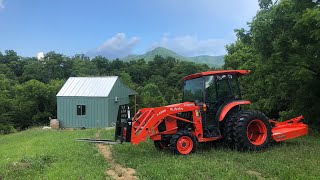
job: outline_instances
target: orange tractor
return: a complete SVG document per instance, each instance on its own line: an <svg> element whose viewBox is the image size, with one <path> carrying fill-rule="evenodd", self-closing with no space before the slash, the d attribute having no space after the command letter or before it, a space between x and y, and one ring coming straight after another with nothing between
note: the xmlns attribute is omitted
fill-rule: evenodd
<svg viewBox="0 0 320 180"><path fill-rule="evenodd" d="M308 127L300 121L304 118L301 116L282 122L271 120L261 112L254 110L242 109L242 106L250 104L250 101L242 100L238 81L238 77L250 73L250 70L224 70L220 71L212 71L197 73L184 77L183 103L175 104L161 107L145 108L141 109L131 118L128 105L121 105L119 108L118 117L116 125L115 140L130 142L135 145L149 137L154 143L155 147L159 149L169 149L178 154L186 155L195 151L198 143L215 141L220 139L227 143L232 148L242 151L259 151L267 148L271 141L279 142L285 140L301 136L306 135L308 131Z"/></svg>

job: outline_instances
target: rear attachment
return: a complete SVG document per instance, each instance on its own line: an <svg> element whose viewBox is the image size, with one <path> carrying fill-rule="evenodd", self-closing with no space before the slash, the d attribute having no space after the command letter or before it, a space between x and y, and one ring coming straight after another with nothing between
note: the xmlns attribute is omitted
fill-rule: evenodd
<svg viewBox="0 0 320 180"><path fill-rule="evenodd" d="M97 143L109 144L113 145L114 144L121 144L121 142L117 142L113 140L105 139L98 139L82 138L78 138L80 139L76 139L76 141L81 142Z"/></svg>
<svg viewBox="0 0 320 180"><path fill-rule="evenodd" d="M125 141L126 142L130 142L131 140L131 135L132 121L130 118L130 113L129 106L128 104L124 104L119 106L118 115L115 130L115 135L114 140L108 139L98 139L84 138L80 138L76 139L76 141L83 142L95 143L112 144L121 144ZM117 142L118 139L121 142Z"/></svg>
<svg viewBox="0 0 320 180"><path fill-rule="evenodd" d="M289 139L295 138L300 136L307 135L308 131L308 126L300 121L303 119L303 116L298 116L298 117L282 122L278 122L274 120L269 120L269 121L272 125L272 138L276 141L278 142L283 141Z"/></svg>
<svg viewBox="0 0 320 180"><path fill-rule="evenodd" d="M115 141L117 141L119 139L122 144L123 141L127 142L129 142L131 141L131 137L132 121L131 119L129 106L128 104L124 104L119 106L118 115L115 130Z"/></svg>

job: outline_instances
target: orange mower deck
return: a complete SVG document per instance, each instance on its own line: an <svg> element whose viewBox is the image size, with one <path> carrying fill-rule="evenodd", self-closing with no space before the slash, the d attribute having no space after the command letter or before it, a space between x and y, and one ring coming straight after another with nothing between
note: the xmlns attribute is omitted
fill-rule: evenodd
<svg viewBox="0 0 320 180"><path fill-rule="evenodd" d="M278 122L274 120L270 120L269 122L274 124L273 128L272 129L272 138L276 141L278 142L294 138L305 135L308 133L308 127L307 125L300 122L303 118L303 116L298 116L298 117L282 122Z"/></svg>

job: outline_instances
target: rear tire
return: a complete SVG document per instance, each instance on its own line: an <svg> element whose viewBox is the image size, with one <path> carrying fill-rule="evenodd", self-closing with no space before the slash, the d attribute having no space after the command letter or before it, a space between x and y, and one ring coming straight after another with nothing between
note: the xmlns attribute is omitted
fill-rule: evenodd
<svg viewBox="0 0 320 180"><path fill-rule="evenodd" d="M170 140L170 148L174 154L185 155L195 152L195 151L197 147L197 143L196 139L193 135L186 131L181 131L174 135L173 135L171 139Z"/></svg>
<svg viewBox="0 0 320 180"><path fill-rule="evenodd" d="M269 144L271 140L271 127L267 117L262 113L258 111L248 110L243 110L245 111L240 111L236 118L237 120L234 124L234 131L233 135L234 139L234 143L237 150L244 151L260 151L268 147Z"/></svg>
<svg viewBox="0 0 320 180"><path fill-rule="evenodd" d="M232 149L236 148L235 147L234 132L234 127L237 115L238 115L238 112L236 111L234 112L230 112L226 118L222 122L221 127L223 139L222 139L224 144Z"/></svg>

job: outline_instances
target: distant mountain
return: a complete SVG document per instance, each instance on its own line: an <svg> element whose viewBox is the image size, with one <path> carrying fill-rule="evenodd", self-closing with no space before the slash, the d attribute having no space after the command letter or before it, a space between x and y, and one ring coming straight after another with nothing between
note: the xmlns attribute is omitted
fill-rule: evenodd
<svg viewBox="0 0 320 180"><path fill-rule="evenodd" d="M120 59L120 60L127 61L142 59L149 61L153 60L156 55L159 55L163 57L171 57L184 61L188 61L197 63L201 63L209 65L211 67L221 67L224 63L224 56L212 56L206 55L191 57L186 57L178 54L168 49L162 47L158 47L144 54L140 55L129 55L125 57Z"/></svg>
<svg viewBox="0 0 320 180"><path fill-rule="evenodd" d="M224 55L218 56L211 56L207 55L203 55L201 56L189 57L189 59L192 59L192 62L202 63L204 64L208 64L210 66L220 67L224 65Z"/></svg>

